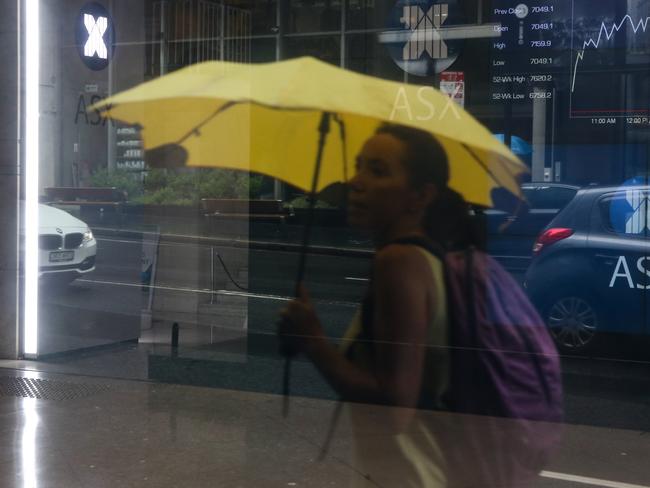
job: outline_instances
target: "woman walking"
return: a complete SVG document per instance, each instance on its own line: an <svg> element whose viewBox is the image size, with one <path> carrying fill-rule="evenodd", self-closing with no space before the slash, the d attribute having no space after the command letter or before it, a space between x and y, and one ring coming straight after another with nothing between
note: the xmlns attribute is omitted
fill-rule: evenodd
<svg viewBox="0 0 650 488"><path fill-rule="evenodd" d="M449 171L445 150L429 133L402 126L384 125L366 142L357 158L356 173L349 186L349 223L371 232L376 249L370 283L362 308L352 322L342 346L338 347L328 341L305 288L301 288L301 296L282 311L281 337L294 351L305 353L344 401L378 404L402 408L390 409L386 427L395 434L380 446L356 441L360 460L373 478L379 477L398 486L441 486L445 485L444 460L429 428L417 420L417 408L445 409L445 394L449 385L449 364L447 303L442 261L421 246L412 244L418 241L429 242L446 249L480 244L470 218L468 206L460 195L448 187ZM350 412L356 430L364 423L363 406L356 406ZM382 451L383 464L378 457L377 448ZM383 467L384 474L372 474Z"/></svg>

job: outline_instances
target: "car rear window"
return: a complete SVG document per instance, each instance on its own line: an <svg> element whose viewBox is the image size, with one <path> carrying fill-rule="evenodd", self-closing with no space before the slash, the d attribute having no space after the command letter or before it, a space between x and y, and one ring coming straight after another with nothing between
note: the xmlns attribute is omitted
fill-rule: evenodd
<svg viewBox="0 0 650 488"><path fill-rule="evenodd" d="M621 235L647 237L650 223L649 217L650 207L648 203L648 198L650 195L650 190L643 190L634 189L603 197L599 202L599 209L602 223L605 229L611 232Z"/></svg>
<svg viewBox="0 0 650 488"><path fill-rule="evenodd" d="M532 209L562 209L570 202L577 193L577 189L562 187L537 186L535 187L523 187L522 190Z"/></svg>

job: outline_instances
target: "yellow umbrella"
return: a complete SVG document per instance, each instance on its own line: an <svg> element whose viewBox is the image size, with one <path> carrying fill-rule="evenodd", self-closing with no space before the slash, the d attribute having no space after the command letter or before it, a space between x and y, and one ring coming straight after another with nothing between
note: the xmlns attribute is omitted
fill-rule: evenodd
<svg viewBox="0 0 650 488"><path fill-rule="evenodd" d="M315 190L319 191L333 183L344 181L353 171L352 164L363 143L383 121L393 122L429 131L437 137L448 153L450 164L450 185L472 203L491 207L491 191L499 186L520 197L518 176L528 170L521 161L470 114L434 88L388 81L338 68L310 57L303 57L285 61L261 64L244 64L225 62L207 62L188 67L108 98L95 105L105 116L142 127L142 136L145 149L168 148L170 144L182 146L186 166L231 168L265 174L305 190L311 190L314 174L313 159L318 150L319 141L315 134L324 113L333 114L333 119L345 126L345 141L341 131L329 137L322 151L322 165Z"/></svg>
<svg viewBox="0 0 650 488"><path fill-rule="evenodd" d="M344 70L309 57L304 57L275 63L247 65L225 62L210 62L194 65L146 83L104 100L90 108L100 110L105 116L140 126L145 149L157 159L180 157L186 166L230 168L261 173L284 181L314 194L333 183L346 181L352 170L349 164L378 126L387 121L422 129L435 135L446 150L450 163L450 186L463 195L468 202L491 207L491 190L501 187L520 197L518 176L527 169L514 154L468 113L434 88L392 82ZM297 285L302 281L311 227L306 225L298 269ZM284 376L285 410L287 414L291 354L285 350L287 358ZM331 120L339 125L339 135L326 140ZM315 199L311 198L309 223L311 223ZM316 128L321 136L313 137ZM316 153L316 164L311 163Z"/></svg>

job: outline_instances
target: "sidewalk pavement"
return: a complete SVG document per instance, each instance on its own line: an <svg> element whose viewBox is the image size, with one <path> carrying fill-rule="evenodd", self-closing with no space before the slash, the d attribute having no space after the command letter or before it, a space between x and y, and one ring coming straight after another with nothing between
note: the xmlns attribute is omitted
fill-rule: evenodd
<svg viewBox="0 0 650 488"><path fill-rule="evenodd" d="M333 486L404 487L400 465L388 452L382 453L381 447L390 444L395 432L387 420L395 417L396 409L372 406L358 407L366 424L354 434L350 416L345 412L339 421L327 456L319 460L335 405L334 401L302 398L292 398L290 416L283 418L281 397L277 395L132 381L100 379L80 376L27 372L3 369L0 373L0 438L5 448L0 453L0 486L79 487L318 487ZM650 478L647 454L650 449L650 437L641 432L566 425L562 442L539 479L531 486L550 487L600 486L631 488L647 486ZM375 446L370 465L360 463L354 444ZM466 469L471 472L478 459L467 459ZM42 398L23 398L34 394ZM433 417L447 414L427 413Z"/></svg>

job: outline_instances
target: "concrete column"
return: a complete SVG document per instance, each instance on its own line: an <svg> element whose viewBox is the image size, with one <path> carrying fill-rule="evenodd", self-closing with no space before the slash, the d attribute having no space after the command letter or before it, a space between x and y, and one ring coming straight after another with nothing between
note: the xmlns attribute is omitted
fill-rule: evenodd
<svg viewBox="0 0 650 488"><path fill-rule="evenodd" d="M19 291L18 272L19 260L18 231L19 223L18 200L19 193L20 129L20 81L19 0L9 0L3 4L3 13L0 17L0 58L3 68L3 80L0 84L0 230L0 306L0 359L15 359L18 355L18 326L19 308L18 303Z"/></svg>

